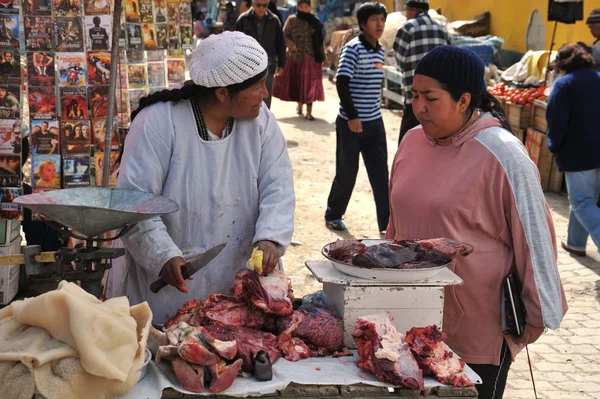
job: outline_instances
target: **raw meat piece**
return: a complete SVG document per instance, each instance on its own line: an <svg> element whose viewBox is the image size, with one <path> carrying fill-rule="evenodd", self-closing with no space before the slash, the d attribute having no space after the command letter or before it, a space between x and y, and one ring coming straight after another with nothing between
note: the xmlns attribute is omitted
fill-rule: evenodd
<svg viewBox="0 0 600 399"><path fill-rule="evenodd" d="M446 259L451 260L459 256L467 256L475 250L471 245L446 238L436 238L438 239L417 240L415 241L424 248L432 251Z"/></svg>
<svg viewBox="0 0 600 399"><path fill-rule="evenodd" d="M294 337L302 339L312 351L311 356L323 356L341 350L343 343L343 319L328 309L315 307L310 305L302 305L298 310L293 312L291 316L278 319L278 327L280 334L286 333Z"/></svg>
<svg viewBox="0 0 600 399"><path fill-rule="evenodd" d="M241 326L251 328L262 328L268 318L264 313L259 310L252 308L244 301L232 296L217 294L210 294L204 302L204 307L205 317L210 323L220 325Z"/></svg>
<svg viewBox="0 0 600 399"><path fill-rule="evenodd" d="M251 270L244 269L237 272L231 289L239 300L246 301L256 308L261 310L268 314L283 316L290 315L293 311L292 305L293 297L290 280L283 272L276 270L271 273L267 276L262 276Z"/></svg>
<svg viewBox="0 0 600 399"><path fill-rule="evenodd" d="M199 393L204 391L204 367L188 363L179 357L176 357L171 360L171 365L178 381L182 384L183 388L192 392Z"/></svg>
<svg viewBox="0 0 600 399"><path fill-rule="evenodd" d="M362 251L352 259L352 264L367 268L395 268L404 263L416 260L417 258L417 253L399 245L380 244L368 247Z"/></svg>
<svg viewBox="0 0 600 399"><path fill-rule="evenodd" d="M223 392L231 386L239 373L242 366L242 360L238 359L233 363L229 365L225 362L221 361L209 367L210 374L212 379L209 388L209 392L216 393Z"/></svg>
<svg viewBox="0 0 600 399"><path fill-rule="evenodd" d="M178 353L180 357L189 363L196 364L202 366L209 366L215 364L220 361L219 357L211 352L202 342L189 340L181 343L178 349Z"/></svg>
<svg viewBox="0 0 600 399"><path fill-rule="evenodd" d="M420 390L424 388L423 374L404 339L403 335L398 332L392 324L393 317L389 312L359 317L356 326L352 335L357 345L359 354L361 360L356 364L363 370L373 374L381 381L390 383L397 386L403 386L411 389Z"/></svg>
<svg viewBox="0 0 600 399"><path fill-rule="evenodd" d="M212 337L225 341L236 341L237 353L236 357L243 360L242 370L250 373L254 373L254 359L257 353L261 350L268 353L272 364L282 355L279 349L277 349L277 337L270 333L244 327L222 326L209 325L205 327Z"/></svg>
<svg viewBox="0 0 600 399"><path fill-rule="evenodd" d="M301 359L311 357L311 351L304 341L299 338L292 338L289 333L283 333L278 336L278 340L277 344L278 348L282 351L284 358L289 361L297 361Z"/></svg>
<svg viewBox="0 0 600 399"><path fill-rule="evenodd" d="M414 327L406 333L406 340L420 367L427 374L433 374L440 383L452 385L458 387L473 386L473 382L463 373L465 363L462 359L454 358L452 352L447 351L444 343L442 334L434 324L430 326L421 328Z"/></svg>
<svg viewBox="0 0 600 399"><path fill-rule="evenodd" d="M339 240L339 239L330 245L328 255L332 258L343 262L352 263L352 259L359 253L367 247L359 241L355 240Z"/></svg>
<svg viewBox="0 0 600 399"><path fill-rule="evenodd" d="M195 326L202 325L206 323L206 319L205 319L203 302L198 300L191 300L184 303L182 307L178 309L176 315L171 318L164 324L164 328L167 329L175 325L177 325L183 322L191 326Z"/></svg>

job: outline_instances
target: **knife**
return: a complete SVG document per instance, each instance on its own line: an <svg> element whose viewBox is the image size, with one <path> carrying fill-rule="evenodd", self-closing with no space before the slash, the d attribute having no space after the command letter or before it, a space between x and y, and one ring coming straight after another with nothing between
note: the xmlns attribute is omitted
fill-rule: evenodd
<svg viewBox="0 0 600 399"><path fill-rule="evenodd" d="M203 268L211 262L222 250L226 245L226 243L222 243L208 250L196 257L187 262L185 266L182 270L183 279L186 280L191 276ZM169 284L161 278L159 278L150 285L150 289L153 293L157 293L163 288Z"/></svg>

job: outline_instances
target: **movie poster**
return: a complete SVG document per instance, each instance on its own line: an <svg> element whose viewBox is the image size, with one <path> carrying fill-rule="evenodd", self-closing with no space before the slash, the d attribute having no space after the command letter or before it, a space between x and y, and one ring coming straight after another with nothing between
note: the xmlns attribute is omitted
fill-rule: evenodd
<svg viewBox="0 0 600 399"><path fill-rule="evenodd" d="M147 61L150 62L162 62L166 59L165 54L165 52L160 50L155 50L157 51L147 51Z"/></svg>
<svg viewBox="0 0 600 399"><path fill-rule="evenodd" d="M166 23L167 21L167 1L165 0L153 0L154 2L154 23L158 24L161 23Z"/></svg>
<svg viewBox="0 0 600 399"><path fill-rule="evenodd" d="M181 1L179 4L179 22L182 24L192 24L193 22L191 10L191 5L189 2L185 1Z"/></svg>
<svg viewBox="0 0 600 399"><path fill-rule="evenodd" d="M155 24L145 23L142 25L142 29L143 45L145 50L157 50L157 41L156 39Z"/></svg>
<svg viewBox="0 0 600 399"><path fill-rule="evenodd" d="M124 89L117 91L116 96L116 103L117 113L120 114L125 113L123 114L128 114L130 113L129 108L129 99L128 90Z"/></svg>
<svg viewBox="0 0 600 399"><path fill-rule="evenodd" d="M60 17L80 17L81 15L82 7L81 0L53 0L53 4L54 12L55 16Z"/></svg>
<svg viewBox="0 0 600 399"><path fill-rule="evenodd" d="M23 13L26 15L30 15L47 16L51 15L51 0L22 0Z"/></svg>
<svg viewBox="0 0 600 399"><path fill-rule="evenodd" d="M109 186L114 186L117 184L117 180L119 169L117 164L117 160L119 156L119 152L113 150L110 154L110 169ZM95 153L95 174L97 184L102 183L103 169L103 165L104 153Z"/></svg>
<svg viewBox="0 0 600 399"><path fill-rule="evenodd" d="M110 14L112 2L109 0L84 0L84 10L86 15L105 15Z"/></svg>
<svg viewBox="0 0 600 399"><path fill-rule="evenodd" d="M0 52L0 84L15 84L20 85L21 81L20 57L19 50L7 49L2 49Z"/></svg>
<svg viewBox="0 0 600 399"><path fill-rule="evenodd" d="M70 154L90 154L91 144L92 141L91 136L91 126L89 120L81 120L77 121L62 121L61 123L62 143L63 153Z"/></svg>
<svg viewBox="0 0 600 399"><path fill-rule="evenodd" d="M60 135L59 122L56 120L31 120L31 132L30 136L31 148L31 153L35 155L50 155L59 154L60 144Z"/></svg>
<svg viewBox="0 0 600 399"><path fill-rule="evenodd" d="M86 86L86 69L85 53L60 53L55 55L58 68L59 85L62 87L82 87Z"/></svg>
<svg viewBox="0 0 600 399"><path fill-rule="evenodd" d="M137 0L125 0L124 2L126 22L140 23L140 14L139 1Z"/></svg>
<svg viewBox="0 0 600 399"><path fill-rule="evenodd" d="M126 89L128 88L128 86L127 65L123 63L118 64L119 73L119 77L116 83L116 88L117 90Z"/></svg>
<svg viewBox="0 0 600 399"><path fill-rule="evenodd" d="M94 118L104 118L107 116L108 100L108 86L89 86L88 89L88 99L90 107L91 117Z"/></svg>
<svg viewBox="0 0 600 399"><path fill-rule="evenodd" d="M61 117L66 119L75 120L83 120L88 119L88 114L86 88L84 87L60 87L61 109Z"/></svg>
<svg viewBox="0 0 600 399"><path fill-rule="evenodd" d="M119 48L126 48L127 46L127 35L125 30L124 25L121 25L119 39Z"/></svg>
<svg viewBox="0 0 600 399"><path fill-rule="evenodd" d="M19 12L20 5L20 1L18 0L1 0L0 3L0 13L13 14L18 14Z"/></svg>
<svg viewBox="0 0 600 399"><path fill-rule="evenodd" d="M168 33L169 43L168 50L171 51L181 49L180 29L178 24L168 24Z"/></svg>
<svg viewBox="0 0 600 399"><path fill-rule="evenodd" d="M29 84L33 86L55 86L55 64L54 53L37 51L38 52L27 52L27 65L28 71L27 76Z"/></svg>
<svg viewBox="0 0 600 399"><path fill-rule="evenodd" d="M179 12L178 3L167 2L167 19L169 23L174 23L178 24L179 22Z"/></svg>
<svg viewBox="0 0 600 399"><path fill-rule="evenodd" d="M130 109L132 113L134 111L139 107L139 100L144 97L145 97L149 94L148 93L146 89L139 89L135 90L129 90Z"/></svg>
<svg viewBox="0 0 600 399"><path fill-rule="evenodd" d="M127 42L128 44L126 53L127 55L127 63L144 62L144 51L142 37L142 30L140 24L126 23L125 28L127 36Z"/></svg>
<svg viewBox="0 0 600 399"><path fill-rule="evenodd" d="M16 220L21 218L22 214L21 208L19 204L12 203L15 199L22 195L22 188L12 187L14 188L4 188L0 189L0 218L8 220Z"/></svg>
<svg viewBox="0 0 600 399"><path fill-rule="evenodd" d="M141 22L144 23L153 23L154 21L153 11L152 0L139 0L140 8L140 12Z"/></svg>
<svg viewBox="0 0 600 399"><path fill-rule="evenodd" d="M146 64L129 64L128 67L129 87L132 89L142 89L148 86Z"/></svg>
<svg viewBox="0 0 600 399"><path fill-rule="evenodd" d="M0 187L16 187L21 186L22 182L21 165L21 153L17 154L0 154Z"/></svg>
<svg viewBox="0 0 600 399"><path fill-rule="evenodd" d="M21 91L19 85L0 85L0 119L7 119L20 118Z"/></svg>
<svg viewBox="0 0 600 399"><path fill-rule="evenodd" d="M167 24L156 24L155 27L156 31L157 43L157 50L167 50L169 45L168 26ZM160 53L164 54L164 52ZM164 55L163 58L164 60Z"/></svg>
<svg viewBox="0 0 600 399"><path fill-rule="evenodd" d="M0 154L13 154L15 153L20 154L21 152L22 134L21 129L21 123L20 119L0 119Z"/></svg>
<svg viewBox="0 0 600 399"><path fill-rule="evenodd" d="M111 28L111 15L97 15L93 16L85 16L85 26L87 49L92 51L101 50L110 50L112 41L111 37L112 33Z"/></svg>
<svg viewBox="0 0 600 399"><path fill-rule="evenodd" d="M104 152L104 146L106 130L106 118L100 118L92 121L93 135L93 141L95 146L95 150L96 154L99 152ZM119 136L114 131L111 139L112 143L111 148L116 151L120 150L119 149ZM114 119L113 122L117 122Z"/></svg>
<svg viewBox="0 0 600 399"><path fill-rule="evenodd" d="M162 87L166 86L166 77L165 62L157 62L155 63L148 63L148 87Z"/></svg>
<svg viewBox="0 0 600 399"><path fill-rule="evenodd" d="M7 48L19 48L19 39L20 35L19 30L19 15L0 14L0 47Z"/></svg>
<svg viewBox="0 0 600 399"><path fill-rule="evenodd" d="M65 188L84 187L90 186L90 155L85 156L72 156L64 157L63 162L63 182Z"/></svg>
<svg viewBox="0 0 600 399"><path fill-rule="evenodd" d="M56 30L55 34L56 46L55 48L57 52L79 52L84 51L83 32L82 26L80 18L55 18L55 24Z"/></svg>
<svg viewBox="0 0 600 399"><path fill-rule="evenodd" d="M60 155L37 155L32 158L33 186L35 188L47 188L56 189L60 188L60 169L61 159Z"/></svg>
<svg viewBox="0 0 600 399"><path fill-rule="evenodd" d="M55 87L29 87L28 95L30 118L33 119L55 119L57 115L56 110L56 98Z"/></svg>
<svg viewBox="0 0 600 399"><path fill-rule="evenodd" d="M192 25L181 25L181 45L182 49L192 49L193 40Z"/></svg>
<svg viewBox="0 0 600 399"><path fill-rule="evenodd" d="M110 73L111 53L107 51L93 51L87 53L88 79L88 85L109 85Z"/></svg>
<svg viewBox="0 0 600 399"><path fill-rule="evenodd" d="M174 84L181 83L185 81L185 60L175 60L169 59L171 60L167 60L167 77L169 85L170 86Z"/></svg>
<svg viewBox="0 0 600 399"><path fill-rule="evenodd" d="M30 51L48 51L53 49L53 36L52 21L50 17L40 17L36 16L34 17L24 17L25 30L24 28L25 36L26 49Z"/></svg>

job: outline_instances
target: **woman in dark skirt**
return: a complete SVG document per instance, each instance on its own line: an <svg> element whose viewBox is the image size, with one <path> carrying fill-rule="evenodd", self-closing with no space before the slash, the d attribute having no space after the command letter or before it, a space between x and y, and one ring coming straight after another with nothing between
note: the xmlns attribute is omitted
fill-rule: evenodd
<svg viewBox="0 0 600 399"><path fill-rule="evenodd" d="M321 65L324 60L323 37L323 27L320 21L310 13L310 0L299 0L297 6L298 12L288 17L283 30L288 52L288 60L282 74L276 77L274 82L273 95L284 101L297 101L297 115L303 115L303 105L306 104L306 119L313 121L312 104L316 101L324 101L324 92L322 82L322 72Z"/></svg>

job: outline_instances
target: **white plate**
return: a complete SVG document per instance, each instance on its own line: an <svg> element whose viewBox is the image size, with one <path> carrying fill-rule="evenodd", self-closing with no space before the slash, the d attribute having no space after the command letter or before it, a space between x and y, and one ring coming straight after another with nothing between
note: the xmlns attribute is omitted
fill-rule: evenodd
<svg viewBox="0 0 600 399"><path fill-rule="evenodd" d="M439 273L452 262L445 265L430 267L432 268L408 269L374 268L369 269L334 259L329 256L329 250L333 242L324 246L322 250L323 256L332 262L333 266L342 273L355 277L364 279L388 282L407 282L425 280L433 277ZM390 240L367 239L369 240L358 240L367 246L378 245L382 243L388 243L393 242Z"/></svg>

